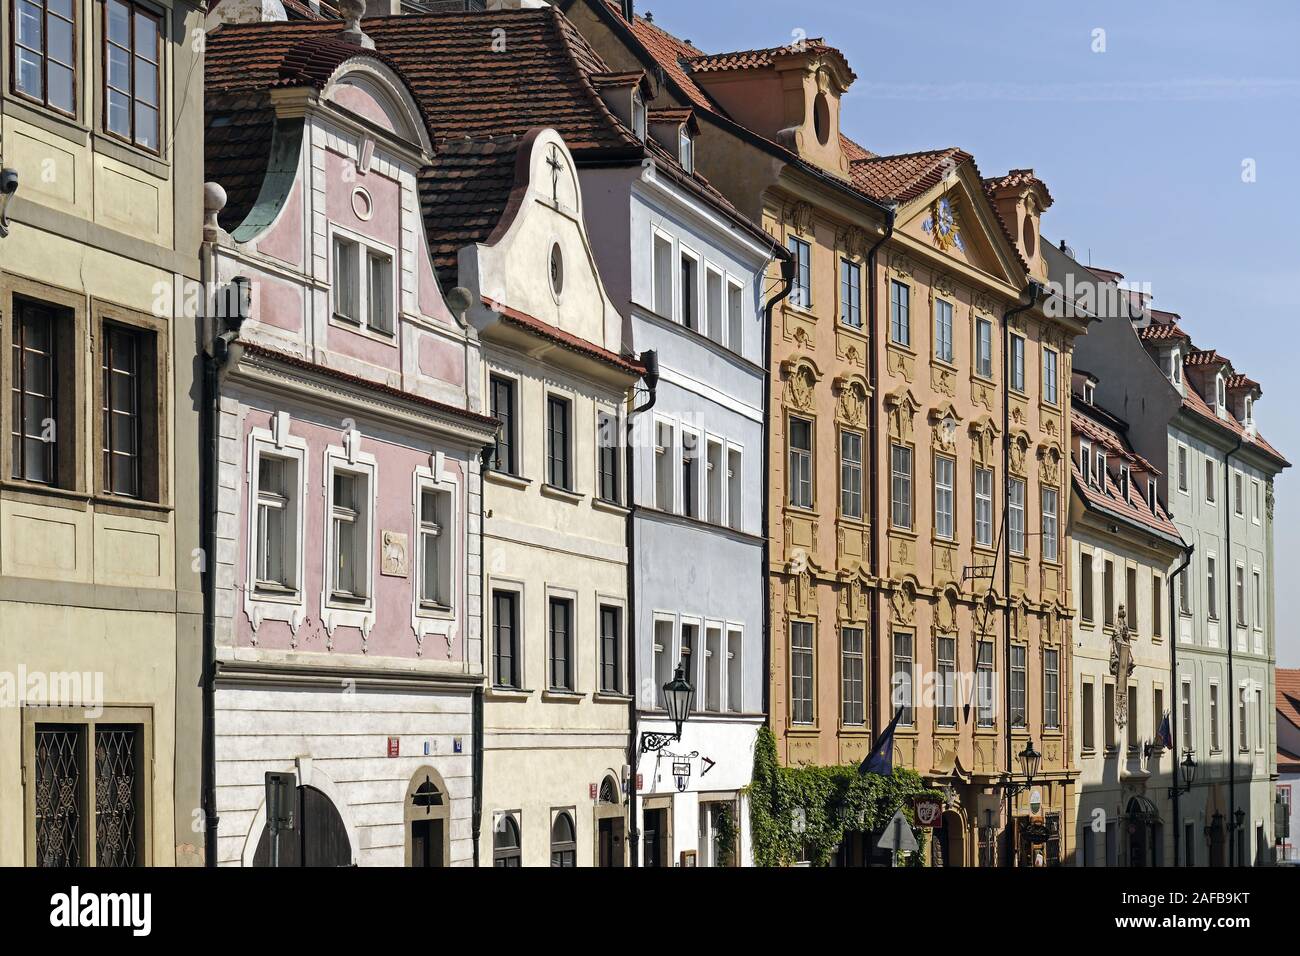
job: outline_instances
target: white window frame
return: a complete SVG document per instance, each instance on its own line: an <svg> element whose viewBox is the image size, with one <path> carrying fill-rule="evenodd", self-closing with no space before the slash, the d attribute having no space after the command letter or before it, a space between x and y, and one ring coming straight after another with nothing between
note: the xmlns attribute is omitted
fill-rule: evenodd
<svg viewBox="0 0 1300 956"><path fill-rule="evenodd" d="M955 540L956 526L955 492L957 465L955 457L948 455L936 454L933 459L933 472L934 530L936 537L946 541ZM950 468L947 483L940 483L940 462L945 463ZM946 520L946 533L942 528Z"/></svg>
<svg viewBox="0 0 1300 956"><path fill-rule="evenodd" d="M1170 354L1170 375L1172 383L1181 389L1182 381L1182 362L1181 349L1175 347Z"/></svg>
<svg viewBox="0 0 1300 956"><path fill-rule="evenodd" d="M526 584L522 580L489 576L486 586L486 612L483 616L483 644L488 688L509 693L524 693L529 686L527 675L528 652L526 594ZM514 595L515 600L514 645L512 649L518 681L516 687L497 683L496 662L496 642L495 596L497 592L508 592Z"/></svg>
<svg viewBox="0 0 1300 956"><path fill-rule="evenodd" d="M1234 516L1245 517L1246 513L1246 505L1244 500L1245 492L1245 475L1240 469L1233 469L1233 482L1232 486L1234 498L1233 507Z"/></svg>
<svg viewBox="0 0 1300 956"><path fill-rule="evenodd" d="M656 509L666 513L675 513L677 497L677 423L670 419L656 416L653 420L654 431L650 448L652 485L654 492L653 504ZM668 480L666 489L661 489L659 474L661 460L666 460L668 464ZM661 429L667 429L669 442L666 446L660 444ZM665 501L660 500L660 490L665 490L671 500Z"/></svg>
<svg viewBox="0 0 1300 956"><path fill-rule="evenodd" d="M703 442L703 480L704 490L702 516L709 524L725 527L727 523L727 459L726 442L721 437L706 431ZM714 449L718 450L716 464L712 459L711 454Z"/></svg>
<svg viewBox="0 0 1300 956"><path fill-rule="evenodd" d="M594 402L594 459L592 463L593 487L593 501L597 501L606 506L622 507L626 501L625 450L624 436L626 431L625 422L617 406L598 400ZM614 446L615 462L615 501L602 497L601 476L601 452L604 447L601 443L601 429L602 415L612 420L616 441Z"/></svg>
<svg viewBox="0 0 1300 956"><path fill-rule="evenodd" d="M514 470L509 472L501 472L484 468L484 474L503 476L509 479L525 479L525 449L528 429L523 427L524 407L524 380L519 372L491 363L487 367L486 387L488 391L486 399L486 411L491 412L492 380L496 378L510 381L513 386L514 405L511 416L509 441L514 453Z"/></svg>
<svg viewBox="0 0 1300 956"><path fill-rule="evenodd" d="M330 293L330 323L338 327L357 332L390 344L396 344L401 306L401 284L398 253L396 249L370 237L331 223L328 234ZM338 310L337 293L338 287L337 264L334 250L336 239L342 239L358 245L358 316L355 322L343 316ZM372 326L369 315L371 294L369 276L369 255L376 253L388 259L390 271L389 303L392 327L388 330Z"/></svg>
<svg viewBox="0 0 1300 956"><path fill-rule="evenodd" d="M583 658L582 647L582 616L583 606L577 590L547 584L544 589L543 602L543 657L545 664L542 687L544 694L571 696L582 693L584 673L581 664ZM571 688L552 688L551 604L553 600L568 601L571 609L569 643ZM521 617L524 612L521 606Z"/></svg>
<svg viewBox="0 0 1300 956"><path fill-rule="evenodd" d="M724 483L724 510L726 517L726 525L734 530L743 531L746 517L744 502L745 472L745 450L743 444L727 440L724 447L724 466L726 470L726 479ZM731 465L733 453L738 458L739 473L734 473Z"/></svg>
<svg viewBox="0 0 1300 956"><path fill-rule="evenodd" d="M575 393L565 389L549 387L544 389L542 405L542 427L541 432L543 443L542 486L572 495L583 495L578 466L577 443L579 404ZM568 405L568 433L565 437L566 457L568 464L568 487L552 484L549 458L551 425L550 410L550 401L553 397Z"/></svg>
<svg viewBox="0 0 1300 956"><path fill-rule="evenodd" d="M1186 444L1179 442L1177 446L1176 456L1177 480L1177 489L1179 493L1190 496L1190 450Z"/></svg>
<svg viewBox="0 0 1300 956"><path fill-rule="evenodd" d="M727 622L724 629L724 651L726 656L725 679L725 690L726 712L739 714L744 712L744 629L742 624L735 622ZM735 693L735 705L733 708L733 692L731 671L734 667L740 679L736 682ZM735 651L732 650L732 635L736 638Z"/></svg>
<svg viewBox="0 0 1300 956"><path fill-rule="evenodd" d="M677 443L680 453L675 461L675 476L678 499L681 504L680 515L699 521L707 521L707 503L706 499L707 483L704 479L707 462L707 449L705 433L701 430L682 425L677 430ZM695 462L693 472L695 515L689 514L686 509L686 467L688 436L694 440L692 456Z"/></svg>
<svg viewBox="0 0 1300 956"><path fill-rule="evenodd" d="M1027 345L1025 337L1013 332L1009 333L1007 347L1009 352L1008 361L1009 380L1008 387L1019 394L1027 394L1027 371L1025 367L1025 360ZM1019 374L1017 377L1017 350L1016 343L1019 343Z"/></svg>
<svg viewBox="0 0 1300 956"><path fill-rule="evenodd" d="M673 235L656 228L652 229L650 262L651 268L651 297L653 311L659 316L675 321L678 308L676 289L678 284L677 272L680 268L676 250L677 243ZM657 254L660 241L666 243L668 260L667 295L669 299L666 310L660 298L661 291Z"/></svg>
<svg viewBox="0 0 1300 956"><path fill-rule="evenodd" d="M464 578L463 556L459 547L461 498L459 481L454 473L446 467L444 453L434 453L432 466L419 466L412 474L413 505L412 520L413 535L408 550L408 561L413 583L411 625L421 651L428 636L435 635L450 640L452 635L451 625L458 617L461 600L461 583ZM450 558L447 574L447 596L449 603L444 606L426 604L421 593L424 575L423 526L420 500L425 491L448 496L447 521L440 535L446 546L444 551Z"/></svg>
<svg viewBox="0 0 1300 956"><path fill-rule="evenodd" d="M365 642L375 622L376 541L376 500L378 496L378 466L374 455L359 451L360 433L354 430L345 435L345 445L327 447L323 455L322 481L324 500L324 527L322 557L323 578L320 596L320 615L332 642L334 631L342 625L360 628ZM333 478L336 471L343 471L363 477L366 482L366 497L361 514L365 520L364 541L366 595L362 600L342 602L333 599L332 574L334 545L333 518L334 501Z"/></svg>
<svg viewBox="0 0 1300 956"><path fill-rule="evenodd" d="M621 697L630 695L628 659L629 660L627 607L625 598L618 596L597 592L596 603L594 662L593 662L595 678L593 686L596 695ZM603 672L603 662L602 657L604 636L602 630L603 608L617 608L619 612L619 640L617 668L622 691L610 691L602 688Z"/></svg>
<svg viewBox="0 0 1300 956"><path fill-rule="evenodd" d="M725 346L738 355L744 355L744 335L746 320L746 285L727 274L724 281ZM738 304L733 318L733 302Z"/></svg>
<svg viewBox="0 0 1300 956"><path fill-rule="evenodd" d="M246 475L249 506L248 525L245 529L247 560L243 601L244 609L255 635L262 621L275 620L287 623L295 635L306 617L305 558L305 508L309 490L308 477L308 444L305 438L289 435L290 421L288 413L280 412L273 419L274 429L253 428L247 439ZM257 516L259 457L264 452L293 462L296 469L294 512L295 532L292 540L296 541L293 576L296 587L293 591L280 594L257 589Z"/></svg>
<svg viewBox="0 0 1300 956"><path fill-rule="evenodd" d="M1258 525L1261 523L1260 510L1260 500L1261 484L1259 480L1251 478L1251 519L1253 524Z"/></svg>
<svg viewBox="0 0 1300 956"><path fill-rule="evenodd" d="M1046 562L1055 564L1060 562L1060 493L1057 488L1043 485L1040 489L1040 511L1042 559ZM1049 495L1052 499L1052 510L1049 512L1046 506ZM1052 544L1052 552L1049 557L1047 546L1049 540ZM1047 533L1049 517L1051 522L1051 534Z"/></svg>
<svg viewBox="0 0 1300 956"><path fill-rule="evenodd" d="M972 484L974 503L972 512L974 545L981 547L992 548L995 538L995 518L994 493L996 486L996 474L993 468L987 468L976 464L972 470ZM988 531L986 539L981 539L979 531L980 526L979 515L981 502L987 502L988 514L987 527ZM988 494L981 494L979 490L979 475L982 471L989 476Z"/></svg>
<svg viewBox="0 0 1300 956"><path fill-rule="evenodd" d="M1090 440L1085 438L1081 438L1080 443L1080 452L1079 457L1080 469L1084 483L1089 486L1093 486L1093 478L1092 445Z"/></svg>
<svg viewBox="0 0 1300 956"><path fill-rule="evenodd" d="M974 375L986 380L992 380L994 373L993 322L990 318L977 316L974 326ZM987 368L983 367L985 356L981 354L982 343L980 335L981 328L987 328L988 332Z"/></svg>
<svg viewBox="0 0 1300 956"><path fill-rule="evenodd" d="M678 626L676 614L667 612L653 611L651 623L651 670L653 679L647 688L649 700L642 698L642 704L651 710L666 710L660 701L662 684L672 679L679 657L677 650L678 640ZM667 625L667 645L660 645L658 639L662 625ZM668 661L666 671L661 675L658 666L661 659Z"/></svg>
<svg viewBox="0 0 1300 956"><path fill-rule="evenodd" d="M704 301L704 261L701 255L683 244L678 243L674 274L676 294L675 298L678 311L677 320L682 326L707 337L707 331L703 326L705 318L703 305ZM693 264L695 284L693 299L694 305L695 321L693 325L688 324L683 293L681 286L681 273L684 260L690 260Z"/></svg>
<svg viewBox="0 0 1300 956"><path fill-rule="evenodd" d="M723 269L705 260L703 267L702 297L703 307L702 314L704 328L700 331L710 340L720 345L725 344L727 318L726 311L726 276ZM718 295L716 321L716 330L714 326L714 318L710 312L710 280L716 280Z"/></svg>
<svg viewBox="0 0 1300 956"><path fill-rule="evenodd" d="M1059 353L1054 349L1044 346L1042 350L1042 390L1044 401L1051 406L1058 406L1060 401L1059 393L1060 361ZM1051 373L1049 377L1047 365L1049 356L1051 360Z"/></svg>
<svg viewBox="0 0 1300 956"><path fill-rule="evenodd" d="M864 290L863 285L864 272L862 263L847 255L841 254L839 258L839 269L836 277L838 306L837 325L861 331L863 325ZM844 286L845 284L846 266L849 274L856 277L857 303L846 299ZM855 307L857 314L857 323L851 321ZM848 308L847 321L845 314L846 304Z"/></svg>
<svg viewBox="0 0 1300 956"><path fill-rule="evenodd" d="M1007 524L1007 537L1008 551L1012 556L1025 557L1027 550L1026 546L1027 528L1026 522L1027 514L1027 492L1028 484L1025 479L1013 477L1008 480L1007 503L1008 507ZM1017 532L1013 525L1013 518L1019 513L1019 547L1015 547L1015 536ZM1018 486L1020 490L1020 503L1017 509L1012 489Z"/></svg>
<svg viewBox="0 0 1300 956"><path fill-rule="evenodd" d="M1206 477L1206 503L1210 505L1217 506L1217 463L1211 456L1207 455L1203 457L1205 466L1203 470Z"/></svg>

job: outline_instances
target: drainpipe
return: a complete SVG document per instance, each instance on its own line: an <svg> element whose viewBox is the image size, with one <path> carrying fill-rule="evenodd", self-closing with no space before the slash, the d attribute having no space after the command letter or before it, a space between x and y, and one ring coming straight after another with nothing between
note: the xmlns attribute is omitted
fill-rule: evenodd
<svg viewBox="0 0 1300 956"><path fill-rule="evenodd" d="M1225 553L1228 564L1226 614L1228 631L1227 642L1227 684L1232 697L1228 706L1229 808L1228 828L1231 835L1228 857L1230 866L1240 866L1237 850L1240 836L1234 828L1236 823L1236 775L1235 771L1236 755L1235 719L1238 694L1234 677L1233 650L1236 634L1233 604L1235 569L1232 552L1232 518L1233 514L1230 459L1244 446L1244 437L1238 437L1235 447L1225 455L1223 511L1224 509Z"/></svg>
<svg viewBox="0 0 1300 956"><path fill-rule="evenodd" d="M1015 776L1012 734L1010 673L1011 669L1011 575L1009 529L1010 450L1011 446L1009 395L1011 367L1010 362L1009 323L1011 318L1032 308L1042 293L1042 286L1032 279L1022 292L1020 304L1003 313L1001 325L1003 336L1003 379L1002 383L1003 427L1003 497L1002 538L1007 548L1004 558L1004 572L1003 576L1004 662L1003 676L1005 705L1004 722L1008 775ZM1015 848L1012 842L1013 797L1008 786L1006 800L1007 823L1005 828L1007 849L1004 865L1011 868L1014 864Z"/></svg>
<svg viewBox="0 0 1300 956"><path fill-rule="evenodd" d="M631 636L637 635L636 601L636 537L635 520L638 510L635 493L633 418L652 409L656 405L659 370L657 351L648 350L641 353L639 358L645 370L643 378L649 396L643 405L631 407L627 416L625 450L626 493L629 512L625 528L627 552L627 613L626 632ZM628 639L627 644L629 707L629 777L627 781L628 819L625 836L628 845L629 867L639 866L640 831L638 821L636 779L639 767L637 652L640 646L639 640Z"/></svg>
<svg viewBox="0 0 1300 956"><path fill-rule="evenodd" d="M869 514L871 518L871 531L869 541L869 568L877 583L871 592L870 634L871 686L874 692L880 665L880 581L882 574L879 561L879 537L884 519L879 513L879 404L882 399L879 395L878 340L881 333L877 328L878 298L878 280L876 266L878 250L894 233L898 205L885 206L884 228L881 236L868 251L866 261L868 280L868 374L869 380L868 443L870 451L869 476ZM881 694L872 692L872 726L878 728L885 725L884 712L880 710ZM880 684L881 689L889 685L887 681Z"/></svg>
<svg viewBox="0 0 1300 956"><path fill-rule="evenodd" d="M1170 575L1169 611L1171 675L1174 682L1173 690L1181 696L1181 683L1178 672L1177 657L1178 629L1174 623L1179 620L1175 597L1176 581L1189 565L1195 548L1194 544L1186 544L1183 549L1183 558L1181 564ZM1172 771L1172 777L1174 840L1174 866L1179 866L1179 851L1181 838L1180 809L1180 764L1178 758L1178 714L1181 698L1174 700L1171 710L1171 733L1174 759Z"/></svg>

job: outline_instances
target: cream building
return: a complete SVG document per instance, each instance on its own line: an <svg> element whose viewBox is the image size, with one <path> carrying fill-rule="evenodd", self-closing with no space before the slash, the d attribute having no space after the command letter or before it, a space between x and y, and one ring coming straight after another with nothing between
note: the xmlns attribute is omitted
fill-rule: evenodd
<svg viewBox="0 0 1300 956"><path fill-rule="evenodd" d="M6 396L0 422L0 689L0 865L107 866L194 864L203 860L204 821L199 800L201 612L193 313L177 314L198 280L201 195L202 75L189 36L203 25L199 5L175 0L66 0L40 5L4 0L3 22L17 27L0 50L0 163L17 181L0 237L0 386ZM136 64L122 76L112 64Z"/></svg>

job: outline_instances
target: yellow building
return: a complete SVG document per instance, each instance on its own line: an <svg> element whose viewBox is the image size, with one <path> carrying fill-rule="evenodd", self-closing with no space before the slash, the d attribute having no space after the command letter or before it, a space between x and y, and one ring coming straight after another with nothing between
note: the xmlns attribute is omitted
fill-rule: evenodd
<svg viewBox="0 0 1300 956"><path fill-rule="evenodd" d="M0 387L4 392L0 470L0 755L0 865L85 866L194 864L203 861L203 823L200 806L201 619L194 311L178 316L178 303L196 306L201 220L202 73L190 37L202 28L200 5L179 0L47 0L3 0L3 21L16 26L0 53L0 162L16 188L7 207L7 234L0 241Z"/></svg>

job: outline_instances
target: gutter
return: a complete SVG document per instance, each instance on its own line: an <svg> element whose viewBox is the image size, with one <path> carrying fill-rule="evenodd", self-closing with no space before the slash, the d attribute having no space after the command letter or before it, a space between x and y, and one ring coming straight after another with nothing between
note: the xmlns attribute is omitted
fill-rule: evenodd
<svg viewBox="0 0 1300 956"><path fill-rule="evenodd" d="M1185 572L1191 561L1195 544L1185 544L1183 550L1183 560L1168 578L1170 585L1168 600L1169 604L1170 650L1171 672L1174 692L1181 693L1181 682L1179 678L1177 655L1178 634L1173 622L1178 620L1175 599L1175 583L1180 575ZM1171 776L1173 799L1173 831L1174 866L1180 866L1179 851L1181 838L1180 807L1179 762L1177 758L1179 741L1177 721L1180 704L1176 698L1171 708L1171 731L1174 759Z"/></svg>
<svg viewBox="0 0 1300 956"><path fill-rule="evenodd" d="M1010 372L1009 323L1013 316L1030 310L1042 295L1042 286L1035 280L1031 280L1021 293L1022 299L1020 304L1003 313L1001 323L1003 354L1002 402L1003 408L1003 492L1002 537L1007 549L1004 559L1004 572L1003 576L1004 662L1003 678L1005 703L1004 730L1008 776L1014 776L1010 677L1011 667L1011 559L1009 533L1010 450L1011 446L1009 396ZM1004 865L1009 868L1014 866L1014 846L1011 841L1013 814L1013 798L1009 787L1006 792L1006 829L1007 850Z"/></svg>

